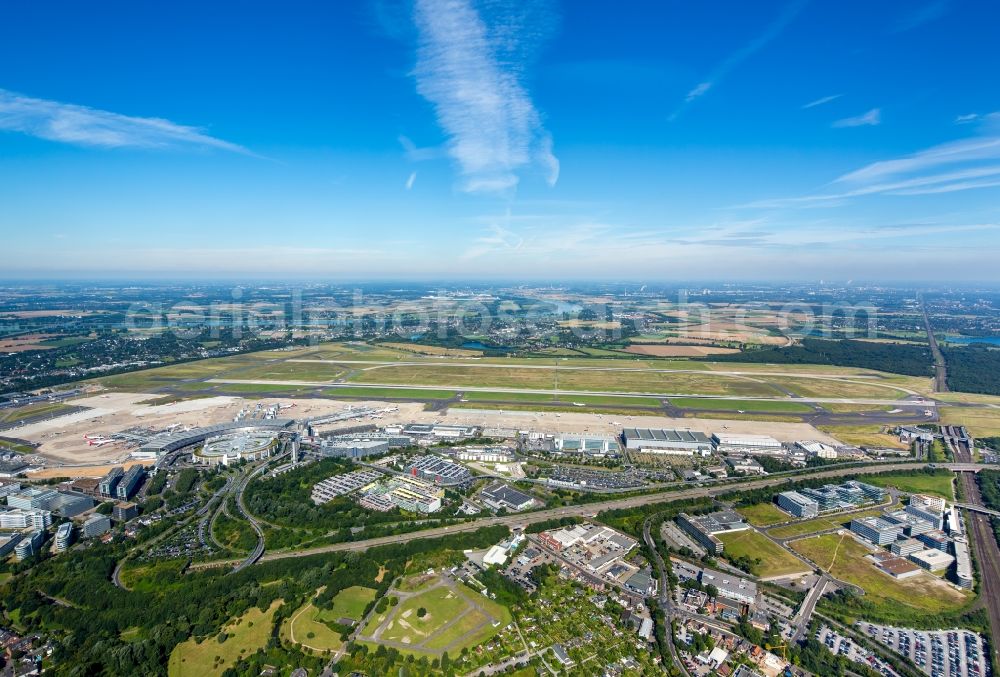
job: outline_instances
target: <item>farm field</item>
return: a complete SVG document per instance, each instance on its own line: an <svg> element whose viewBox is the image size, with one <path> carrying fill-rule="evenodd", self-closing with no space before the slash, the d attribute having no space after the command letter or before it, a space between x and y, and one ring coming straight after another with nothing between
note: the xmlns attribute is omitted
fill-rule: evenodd
<svg viewBox="0 0 1000 677"><path fill-rule="evenodd" d="M954 500L954 475L950 474L944 475L932 475L925 473L913 473L908 475L888 476L881 476L875 475L861 479L866 482L878 486L886 487L893 486L905 493L920 493L943 497L949 500Z"/></svg>
<svg viewBox="0 0 1000 677"><path fill-rule="evenodd" d="M799 560L763 535L751 529L742 531L719 534L717 536L724 544L724 556L730 559L744 557L760 561L752 567L754 575L767 578L784 576L809 571L809 566Z"/></svg>
<svg viewBox="0 0 1000 677"><path fill-rule="evenodd" d="M930 574L925 573L900 581L876 569L874 565L864 558L870 551L846 534L828 534L795 541L792 545L793 549L815 562L837 578L859 586L866 591L866 599L877 605L898 606L915 613L928 613L932 614L956 610L964 606L972 597L971 593L957 590L945 582Z"/></svg>
<svg viewBox="0 0 1000 677"><path fill-rule="evenodd" d="M756 526L768 526L794 519L793 517L782 511L773 503L769 502L765 503L760 503L740 508L736 511L745 516L747 521Z"/></svg>
<svg viewBox="0 0 1000 677"><path fill-rule="evenodd" d="M196 677L220 675L241 657L254 653L258 649L264 647L271 633L272 618L282 602L278 599L265 612L253 607L242 616L221 629L229 635L225 642L219 643L215 635L210 636L199 644L192 639L177 645L171 654L168 665L168 677Z"/></svg>

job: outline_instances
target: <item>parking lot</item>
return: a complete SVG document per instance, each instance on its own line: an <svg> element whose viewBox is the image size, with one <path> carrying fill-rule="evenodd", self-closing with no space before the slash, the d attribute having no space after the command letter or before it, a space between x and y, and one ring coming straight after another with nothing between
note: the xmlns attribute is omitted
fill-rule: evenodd
<svg viewBox="0 0 1000 677"><path fill-rule="evenodd" d="M888 646L896 652L906 657L926 674L932 677L987 677L990 673L988 659L982 638L977 633L962 629L932 631L916 630L883 626L859 621L858 628L873 639Z"/></svg>
<svg viewBox="0 0 1000 677"><path fill-rule="evenodd" d="M899 677L897 672L887 663L879 658L870 651L836 632L824 624L817 633L817 640L824 644L833 654L842 656L853 662L865 665L887 677Z"/></svg>

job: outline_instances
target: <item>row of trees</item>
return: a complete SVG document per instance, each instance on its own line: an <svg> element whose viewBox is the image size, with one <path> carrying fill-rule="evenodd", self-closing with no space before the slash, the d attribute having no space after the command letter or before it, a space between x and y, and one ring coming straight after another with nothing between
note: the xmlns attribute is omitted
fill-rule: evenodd
<svg viewBox="0 0 1000 677"><path fill-rule="evenodd" d="M933 360L928 347L921 345L886 343L852 340L830 340L805 338L800 344L787 347L760 349L725 355L713 355L706 359L718 362L764 363L787 364L815 364L863 368L915 376L931 376Z"/></svg>

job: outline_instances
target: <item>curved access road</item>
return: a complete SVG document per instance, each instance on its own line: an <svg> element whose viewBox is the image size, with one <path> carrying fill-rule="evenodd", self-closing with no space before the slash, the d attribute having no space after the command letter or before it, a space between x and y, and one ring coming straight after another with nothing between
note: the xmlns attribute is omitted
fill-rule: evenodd
<svg viewBox="0 0 1000 677"><path fill-rule="evenodd" d="M604 510L637 507L653 503L667 503L686 499L719 495L736 491L778 486L803 479L840 477L857 474L876 474L900 470L923 469L927 464L918 462L895 464L878 464L821 470L789 476L766 478L708 488L700 487L644 495L536 511L524 514L480 519L469 522L407 533L294 550L269 552L260 556L258 562L333 552L359 551L378 546L472 531L495 525L517 527L561 517L592 517ZM224 566L248 565L248 561L223 560L191 564L190 570ZM972 463L936 464L954 471L977 471L988 466Z"/></svg>

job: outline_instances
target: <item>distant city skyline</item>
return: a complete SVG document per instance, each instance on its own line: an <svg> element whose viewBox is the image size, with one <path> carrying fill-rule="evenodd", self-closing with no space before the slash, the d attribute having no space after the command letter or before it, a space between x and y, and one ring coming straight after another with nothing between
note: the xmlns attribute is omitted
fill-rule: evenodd
<svg viewBox="0 0 1000 677"><path fill-rule="evenodd" d="M0 57L8 65L0 79L0 215L6 279L603 280L826 280L1000 282L1000 90L994 84L1000 61L994 45L1000 7L973 1L638 3L619 8L588 1L373 0L320 6L176 2L156 9L123 2L53 7L18 3L0 8Z"/></svg>

